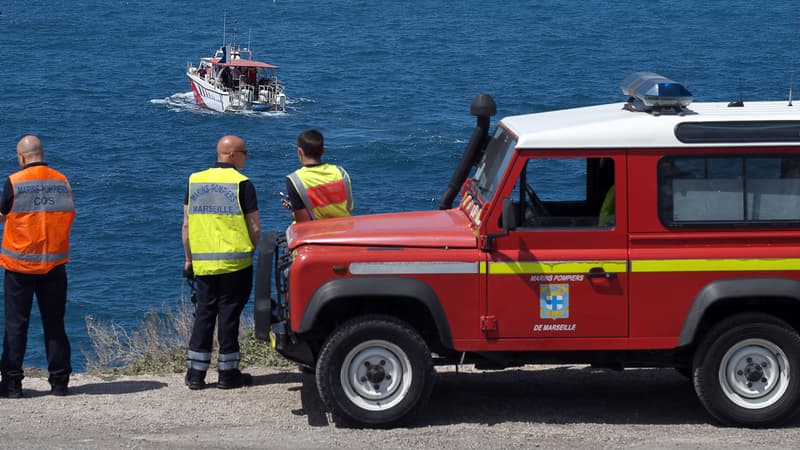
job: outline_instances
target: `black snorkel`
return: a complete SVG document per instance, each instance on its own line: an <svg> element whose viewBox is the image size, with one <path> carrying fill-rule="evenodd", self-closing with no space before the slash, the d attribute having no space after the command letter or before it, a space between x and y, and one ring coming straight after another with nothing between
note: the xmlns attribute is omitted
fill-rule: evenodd
<svg viewBox="0 0 800 450"><path fill-rule="evenodd" d="M470 169L478 162L484 151L489 140L489 134L490 118L496 114L496 105L492 97L487 94L477 93L470 104L470 114L476 117L476 126L462 156L461 160L441 198L439 209L443 210L452 208L453 201L460 190L469 173Z"/></svg>

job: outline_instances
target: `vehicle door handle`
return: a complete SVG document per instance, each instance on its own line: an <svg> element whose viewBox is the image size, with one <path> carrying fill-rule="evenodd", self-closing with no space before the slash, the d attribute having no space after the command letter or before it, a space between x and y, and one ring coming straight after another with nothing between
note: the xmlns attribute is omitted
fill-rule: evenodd
<svg viewBox="0 0 800 450"><path fill-rule="evenodd" d="M586 276L590 279L601 278L609 279L613 279L617 278L617 272L606 272L603 268L599 267L594 268L590 269Z"/></svg>

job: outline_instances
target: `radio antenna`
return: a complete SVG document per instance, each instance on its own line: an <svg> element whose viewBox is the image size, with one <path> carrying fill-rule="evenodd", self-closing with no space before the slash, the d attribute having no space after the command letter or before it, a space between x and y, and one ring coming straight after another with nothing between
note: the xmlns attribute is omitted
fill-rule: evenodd
<svg viewBox="0 0 800 450"><path fill-rule="evenodd" d="M689 67L691 63L691 41L690 43L687 47L687 53L685 66L684 81L683 85L688 87L688 77Z"/></svg>
<svg viewBox="0 0 800 450"><path fill-rule="evenodd" d="M234 18L233 33L232 43L232 47L234 47L238 48L237 37L238 39L238 18Z"/></svg>
<svg viewBox="0 0 800 450"><path fill-rule="evenodd" d="M743 85L742 80L740 77L739 84L739 101L742 102L743 102Z"/></svg>
<svg viewBox="0 0 800 450"><path fill-rule="evenodd" d="M790 62L790 76L788 106L792 106L792 102L793 86L795 71L797 54L798 34L798 17L797 10L795 10L793 16L793 34L791 55Z"/></svg>

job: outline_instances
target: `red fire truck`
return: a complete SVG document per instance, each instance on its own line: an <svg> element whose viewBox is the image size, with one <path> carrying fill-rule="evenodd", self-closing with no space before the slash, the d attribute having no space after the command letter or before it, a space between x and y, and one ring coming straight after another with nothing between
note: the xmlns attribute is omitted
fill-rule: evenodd
<svg viewBox="0 0 800 450"><path fill-rule="evenodd" d="M778 425L796 413L800 394L800 112L788 102L693 103L687 88L654 73L635 73L621 83L625 102L503 118L490 134L490 118L497 110L490 96L477 94L470 108L478 123L437 210L360 216L292 225L275 248L263 246L257 276L255 315L258 337L270 340L279 353L314 372L321 397L339 419L365 426L390 426L410 417L429 398L437 364L472 364L479 368L500 368L541 363L589 364L609 368L670 367L692 379L697 395L712 417L724 424L755 427ZM270 267L274 267L275 295L270 295Z"/></svg>

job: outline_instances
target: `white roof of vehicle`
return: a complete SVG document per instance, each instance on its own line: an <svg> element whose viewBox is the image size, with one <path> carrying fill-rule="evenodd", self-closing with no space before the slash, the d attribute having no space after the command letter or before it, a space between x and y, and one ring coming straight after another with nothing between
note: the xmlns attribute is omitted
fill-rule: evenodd
<svg viewBox="0 0 800 450"><path fill-rule="evenodd" d="M666 114L655 115L644 111L631 111L624 108L625 102L506 117L499 123L518 137L517 148L618 148L740 146L765 146L798 145L798 142L736 143L708 143L686 144L676 138L675 129L678 124L689 122L723 122L800 121L800 107L789 106L788 101L772 102L745 102L743 107L729 107L727 103L692 103L686 109L684 115Z"/></svg>

